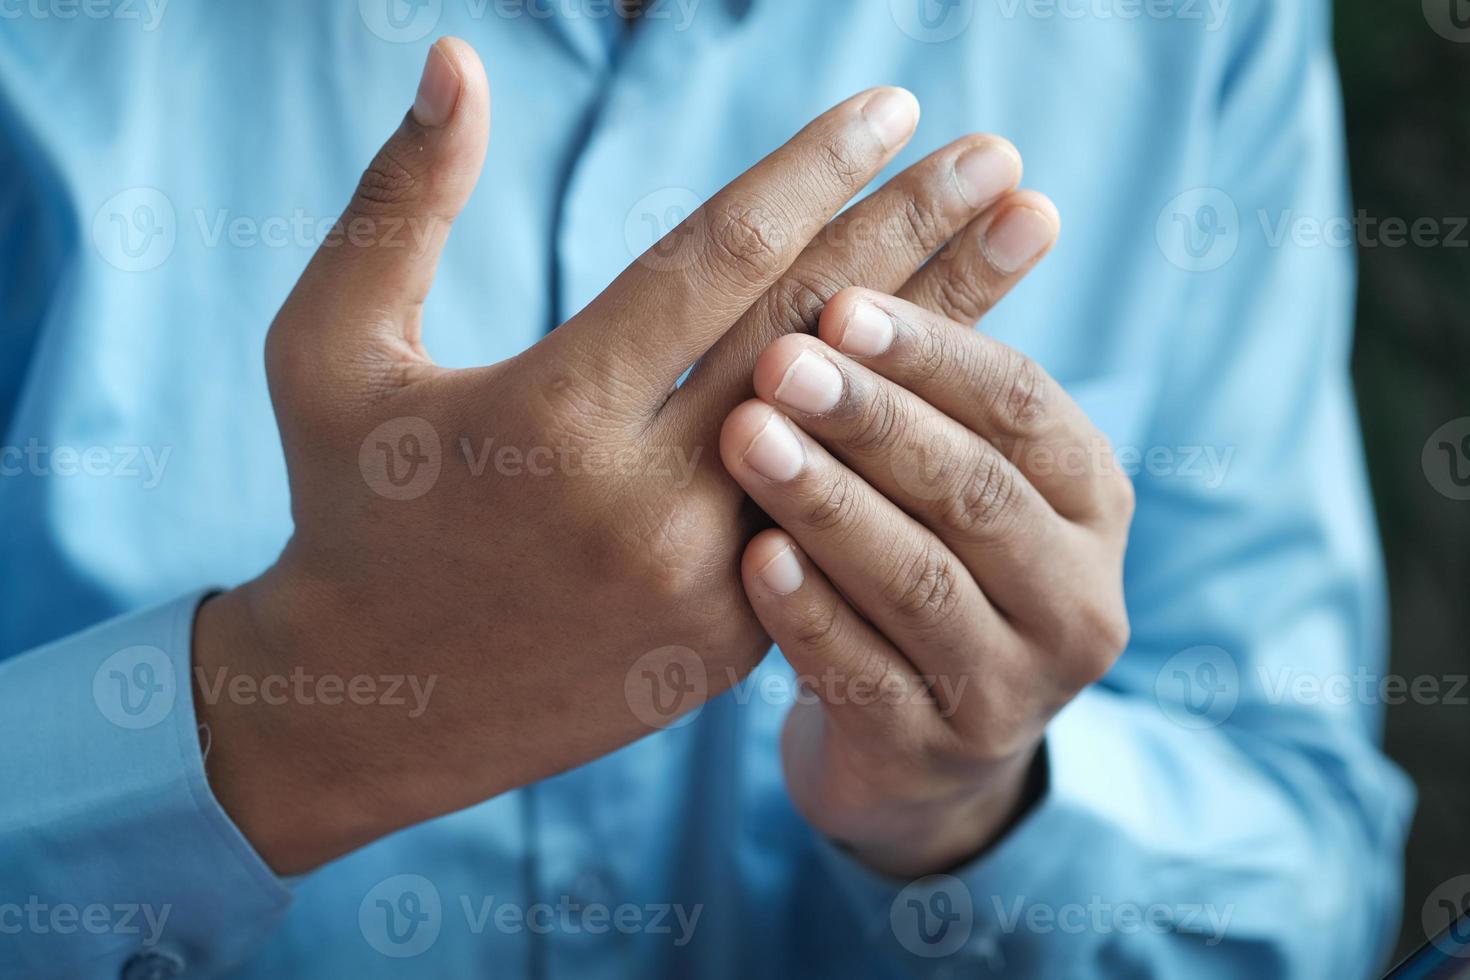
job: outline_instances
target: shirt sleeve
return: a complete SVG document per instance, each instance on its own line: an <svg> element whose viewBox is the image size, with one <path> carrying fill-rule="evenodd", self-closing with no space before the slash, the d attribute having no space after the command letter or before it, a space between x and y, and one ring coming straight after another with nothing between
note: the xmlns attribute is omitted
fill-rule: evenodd
<svg viewBox="0 0 1470 980"><path fill-rule="evenodd" d="M0 663L0 853L0 976L87 978L209 976L244 957L268 933L290 901L290 892L261 860L214 799L206 779L189 674L193 620L203 592L146 611L124 616Z"/></svg>
<svg viewBox="0 0 1470 980"><path fill-rule="evenodd" d="M969 867L906 885L871 874L835 847L825 846L826 864L878 943L904 971L918 975L1335 977L1374 976L1399 921L1401 850L1412 808L1412 788L1378 748L1381 708L1404 684L1385 674L1383 585L1348 372L1354 277L1351 236L1300 234L1293 229L1341 227L1349 220L1337 85L1325 3L1232 4L1231 40L1219 62L1187 185L1160 188L1158 248L1148 243L1159 287L1179 295L1148 445L1213 451L1226 464L1223 479L1141 474L1126 580L1134 640L1114 670L1055 719L1045 743L1046 787L1041 801L1009 836Z"/></svg>

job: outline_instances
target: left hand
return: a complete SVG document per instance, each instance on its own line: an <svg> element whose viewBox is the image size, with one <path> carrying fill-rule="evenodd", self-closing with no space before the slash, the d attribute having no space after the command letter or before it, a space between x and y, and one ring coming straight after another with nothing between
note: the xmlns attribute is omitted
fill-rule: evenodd
<svg viewBox="0 0 1470 980"><path fill-rule="evenodd" d="M955 866L979 853L1025 811L1033 763L1049 718L1112 665L1128 641L1121 570L1133 505L1132 484L1115 464L1107 440L1062 389L1031 361L994 340L905 300L850 288L826 305L817 336L787 335L768 346L754 368L756 394L729 414L721 436L721 455L730 473L777 525L750 543L741 566L746 591L761 623L817 697L799 699L787 720L782 747L789 791L807 821L881 872L909 879ZM1019 277L990 268L976 290L991 303ZM1043 198L1032 220L1056 220Z"/></svg>

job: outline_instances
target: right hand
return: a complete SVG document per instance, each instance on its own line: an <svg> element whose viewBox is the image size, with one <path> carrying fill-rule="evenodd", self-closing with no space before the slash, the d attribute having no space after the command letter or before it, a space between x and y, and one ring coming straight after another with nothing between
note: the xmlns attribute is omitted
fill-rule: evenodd
<svg viewBox="0 0 1470 980"><path fill-rule="evenodd" d="M769 644L743 595L738 561L756 518L714 449L725 414L748 395L755 356L781 333L812 328L825 300L850 284L892 293L971 323L981 308L984 214L1005 201L1019 179L1020 159L1004 140L968 136L923 160L828 226L829 219L909 141L918 106L903 90L875 89L840 103L718 194L572 319L523 354L489 367L453 371L435 366L420 344L420 316L448 230L477 182L489 136L489 92L482 66L466 43L446 38L433 47L415 106L366 172L340 226L344 237L320 248L274 321L266 345L267 372L288 466L295 531L277 563L260 577L203 604L195 632L197 677L405 675L436 684L422 716L379 704L249 703L195 689L200 721L210 729L209 777L220 802L277 872L297 874L392 831L588 762L655 727L624 681L643 656L670 646L697 651L708 680L680 704L687 711L752 670ZM501 446L519 451L519 464L496 464Z"/></svg>

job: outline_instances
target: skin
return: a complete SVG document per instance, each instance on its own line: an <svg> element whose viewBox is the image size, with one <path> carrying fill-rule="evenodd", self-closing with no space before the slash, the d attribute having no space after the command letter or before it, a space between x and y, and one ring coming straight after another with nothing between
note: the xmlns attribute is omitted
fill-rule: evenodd
<svg viewBox="0 0 1470 980"><path fill-rule="evenodd" d="M788 636L798 621L751 586L766 521L750 500L800 535L770 486L751 488L724 448L751 411L752 382L784 336L811 332L842 290L861 284L955 315L985 306L994 281L978 279L991 223L1018 203L1054 215L1044 197L1017 193L1020 157L998 138L970 135L934 153L834 220L834 216L911 138L918 107L901 89L870 90L839 104L730 185L629 268L589 306L523 354L488 367L449 371L432 363L420 340L422 308L451 224L472 191L485 157L491 108L484 71L469 45L447 38L434 45L414 108L368 169L340 225L349 235L320 249L271 325L265 361L289 474L295 532L277 562L261 576L203 604L195 627L196 708L209 733L208 777L220 802L277 873L299 874L386 834L593 760L659 727L626 681L673 647L689 651L710 681L684 711L755 667L778 630ZM411 672L435 688L418 716L377 703L267 702L209 695L199 678L232 675L376 676ZM909 831L866 801L849 809L802 804L818 827L885 862L884 828ZM543 464L538 476L467 467L459 440L514 447ZM405 495L377 454L392 447L439 461L430 485ZM990 149L989 182L962 182L966 151ZM852 514L859 548L893 516ZM981 847L994 828L980 822L951 852ZM407 224L428 244L420 249L391 234ZM1007 796L989 771L979 795ZM971 821L974 792L950 816ZM612 454L621 464L593 473L592 461Z"/></svg>
<svg viewBox="0 0 1470 980"><path fill-rule="evenodd" d="M798 702L784 727L783 754L792 799L811 823L890 875L915 877L959 864L1001 833L1027 802L1028 776L1049 718L1112 665L1128 641L1121 570L1134 497L1118 467L1069 466L1067 460L1112 459L1106 440L1062 389L1029 359L967 327L895 297L847 289L825 307L818 338L792 335L770 344L753 371L758 398L738 406L724 425L720 449L730 472L780 527L757 535L744 554L743 577L752 606L799 675L837 680L813 686L820 699ZM891 347L859 358L841 354L855 312L876 309L893 327ZM841 380L832 407L816 413L788 380L814 364L815 357ZM800 461L772 478L753 464L770 425L790 434ZM1009 283L992 267L990 297L1002 294Z"/></svg>

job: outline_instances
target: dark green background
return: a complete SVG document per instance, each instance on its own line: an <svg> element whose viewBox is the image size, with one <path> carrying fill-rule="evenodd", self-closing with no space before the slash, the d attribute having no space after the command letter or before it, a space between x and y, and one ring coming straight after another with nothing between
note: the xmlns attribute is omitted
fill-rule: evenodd
<svg viewBox="0 0 1470 980"><path fill-rule="evenodd" d="M1470 505L1437 494L1424 475L1420 452L1432 432L1446 422L1470 414L1470 248L1378 247L1360 250L1362 276L1354 370L1391 586L1394 673L1408 677L1465 675L1470 669ZM1375 218L1470 217L1470 46L1446 40L1430 28L1420 0L1337 0L1337 43L1344 86L1356 205ZM1470 871L1470 706L1408 704L1387 709L1387 750L1413 777L1421 794L1408 854L1401 953L1424 939L1420 913L1425 899L1442 881Z"/></svg>

